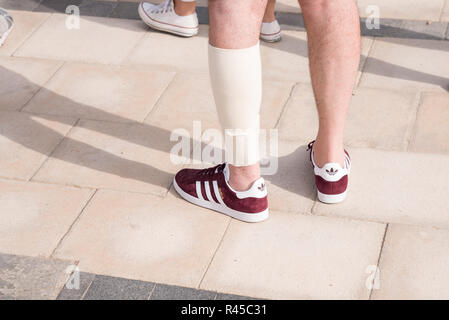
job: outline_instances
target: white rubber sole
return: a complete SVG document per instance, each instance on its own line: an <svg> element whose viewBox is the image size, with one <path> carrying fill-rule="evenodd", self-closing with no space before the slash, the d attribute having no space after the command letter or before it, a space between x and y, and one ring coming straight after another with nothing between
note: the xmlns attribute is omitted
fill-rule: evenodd
<svg viewBox="0 0 449 320"><path fill-rule="evenodd" d="M185 28L159 22L154 20L147 16L147 15L143 9L141 3L138 8L138 13L143 22L150 27L157 30L166 32L185 37L191 37L197 35L198 33L199 28L198 27L194 28Z"/></svg>
<svg viewBox="0 0 449 320"><path fill-rule="evenodd" d="M246 213L234 210L217 203L204 200L194 197L187 193L182 190L177 184L175 179L173 179L174 188L179 195L184 199L196 205L216 211L227 215L239 220L252 223L259 222L266 220L269 216L269 212L268 208L262 212L256 213Z"/></svg>
<svg viewBox="0 0 449 320"><path fill-rule="evenodd" d="M281 41L282 37L281 34L281 30L280 32L272 35L266 35L260 34L260 39L266 42L272 43Z"/></svg>
<svg viewBox="0 0 449 320"><path fill-rule="evenodd" d="M317 189L318 200L321 202L328 204L332 204L339 203L345 200L347 193L347 191L344 192L340 194L330 195L324 194L320 192Z"/></svg>

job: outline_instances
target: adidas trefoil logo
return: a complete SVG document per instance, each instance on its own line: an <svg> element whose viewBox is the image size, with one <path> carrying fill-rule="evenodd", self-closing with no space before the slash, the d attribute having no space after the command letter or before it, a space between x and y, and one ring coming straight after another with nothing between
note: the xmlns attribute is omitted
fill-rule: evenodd
<svg viewBox="0 0 449 320"><path fill-rule="evenodd" d="M331 170L326 169L326 171L328 174L333 176L334 175L338 172L338 169L334 170L334 168L329 169Z"/></svg>
<svg viewBox="0 0 449 320"><path fill-rule="evenodd" d="M257 188L261 191L264 191L265 189L265 183L263 183Z"/></svg>

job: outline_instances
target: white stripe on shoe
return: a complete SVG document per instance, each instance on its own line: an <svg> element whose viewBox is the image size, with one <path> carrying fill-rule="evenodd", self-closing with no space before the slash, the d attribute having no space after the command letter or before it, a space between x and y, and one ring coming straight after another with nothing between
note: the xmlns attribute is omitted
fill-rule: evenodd
<svg viewBox="0 0 449 320"><path fill-rule="evenodd" d="M218 185L216 181L213 181L213 186L215 194L217 199L220 203L212 202L202 199L193 196L182 190L177 183L174 177L173 185L177 193L184 199L192 203L205 208L211 209L216 211L227 215L236 219L241 220L247 222L259 222L264 220L268 218L269 214L269 208L257 213L247 213L231 209L225 205L222 199L218 190Z"/></svg>
<svg viewBox="0 0 449 320"><path fill-rule="evenodd" d="M196 190L197 196L199 199L204 200L203 195L202 197L201 183L200 181L196 181Z"/></svg>
<svg viewBox="0 0 449 320"><path fill-rule="evenodd" d="M220 204L227 208L226 204L224 203L218 188L218 184L217 181L213 181L213 186L215 195Z"/></svg>
<svg viewBox="0 0 449 320"><path fill-rule="evenodd" d="M204 181L206 194L208 201L215 203L216 203L213 198L211 193L210 188L209 181Z"/></svg>

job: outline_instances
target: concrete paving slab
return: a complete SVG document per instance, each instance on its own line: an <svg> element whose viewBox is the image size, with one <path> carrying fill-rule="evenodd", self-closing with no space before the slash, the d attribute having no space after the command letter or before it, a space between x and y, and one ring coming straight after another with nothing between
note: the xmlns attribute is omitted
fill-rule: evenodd
<svg viewBox="0 0 449 320"><path fill-rule="evenodd" d="M173 176L183 165L175 163L170 160L170 154L171 144L169 131L148 125L82 120L71 131L54 152L51 157L34 176L33 180L38 181L98 188L102 188L144 193L149 193L163 197L172 183Z"/></svg>
<svg viewBox="0 0 449 320"><path fill-rule="evenodd" d="M383 224L319 217L315 217L277 212L271 212L270 218L262 223L250 225L233 220L199 288L262 298L279 299L368 299L370 290L364 285L368 275L364 272L370 265L376 265L385 229Z"/></svg>
<svg viewBox="0 0 449 320"><path fill-rule="evenodd" d="M0 218L0 251L5 253L14 254L49 257L60 241L64 236L80 213L92 195L93 190L15 181L11 180L0 180L0 209L1 213Z"/></svg>
<svg viewBox="0 0 449 320"><path fill-rule="evenodd" d="M152 196L133 193L124 193L100 190L55 254L56 257L70 257L80 261L80 269L87 272L127 278L196 288L201 280L229 222L229 217L187 203L176 197L162 199Z"/></svg>
<svg viewBox="0 0 449 320"><path fill-rule="evenodd" d="M28 56L69 61L80 61L92 63L117 64L122 62L140 41L145 31L140 21L134 20L117 19L97 17L87 17L81 16L79 22L79 29L71 29L67 28L66 23L67 16L64 14L53 14L18 50L14 56Z"/></svg>
<svg viewBox="0 0 449 320"><path fill-rule="evenodd" d="M62 63L58 61L44 60L38 60L26 58L22 58L0 57L0 111L16 111L21 109L41 88L54 74L58 69Z"/></svg>
<svg viewBox="0 0 449 320"><path fill-rule="evenodd" d="M314 214L330 216L340 216L366 220L449 228L449 215L447 214L449 185L447 179L449 172L449 157L445 155L411 153L351 148L349 152L352 160L352 165L347 199L343 203L336 205L328 205L317 202L313 210Z"/></svg>
<svg viewBox="0 0 449 320"><path fill-rule="evenodd" d="M130 70L124 67L76 63L66 63L57 73L33 98L23 110L34 113L60 115L86 119L102 120L120 122L142 122L154 106L167 86L172 80L174 73L167 72Z"/></svg>
<svg viewBox="0 0 449 320"><path fill-rule="evenodd" d="M447 267L449 263L449 256L447 248L449 244L449 233L447 230L391 224L393 225L389 225L380 261L379 289L373 291L372 299L441 299L448 300L449 294Z"/></svg>
<svg viewBox="0 0 449 320"><path fill-rule="evenodd" d="M409 147L409 151L435 153L442 153L449 154L449 93L442 93L438 94L434 93L423 93L421 103L416 120L415 131Z"/></svg>
<svg viewBox="0 0 449 320"><path fill-rule="evenodd" d="M69 275L66 271L68 267L73 266L73 262L60 260L40 258L35 258L5 254L0 254L0 300L6 299L17 300L42 300L55 299L58 293L64 285Z"/></svg>
<svg viewBox="0 0 449 320"><path fill-rule="evenodd" d="M0 112L0 145L3 150L9 150L0 155L0 177L12 178L22 180L27 180L32 177L65 136L75 123L76 119L53 116L40 116L23 113L13 112Z"/></svg>

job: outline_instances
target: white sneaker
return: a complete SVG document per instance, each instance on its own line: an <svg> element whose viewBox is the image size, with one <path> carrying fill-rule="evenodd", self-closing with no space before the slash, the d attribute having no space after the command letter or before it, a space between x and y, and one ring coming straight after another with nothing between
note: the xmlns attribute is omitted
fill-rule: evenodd
<svg viewBox="0 0 449 320"><path fill-rule="evenodd" d="M186 16L181 16L177 15L174 9L174 5L173 0L167 0L157 5L146 2L141 2L138 9L139 16L151 28L186 37L195 36L198 32L198 19L196 13Z"/></svg>
<svg viewBox="0 0 449 320"><path fill-rule="evenodd" d="M2 46L2 45L11 31L13 27L13 20L12 16L9 15L7 11L1 8L0 9L0 46Z"/></svg>
<svg viewBox="0 0 449 320"><path fill-rule="evenodd" d="M260 39L267 42L277 42L281 40L281 29L279 24L277 20L272 21L274 22L269 22L267 23L263 22L262 25L260 35Z"/></svg>

